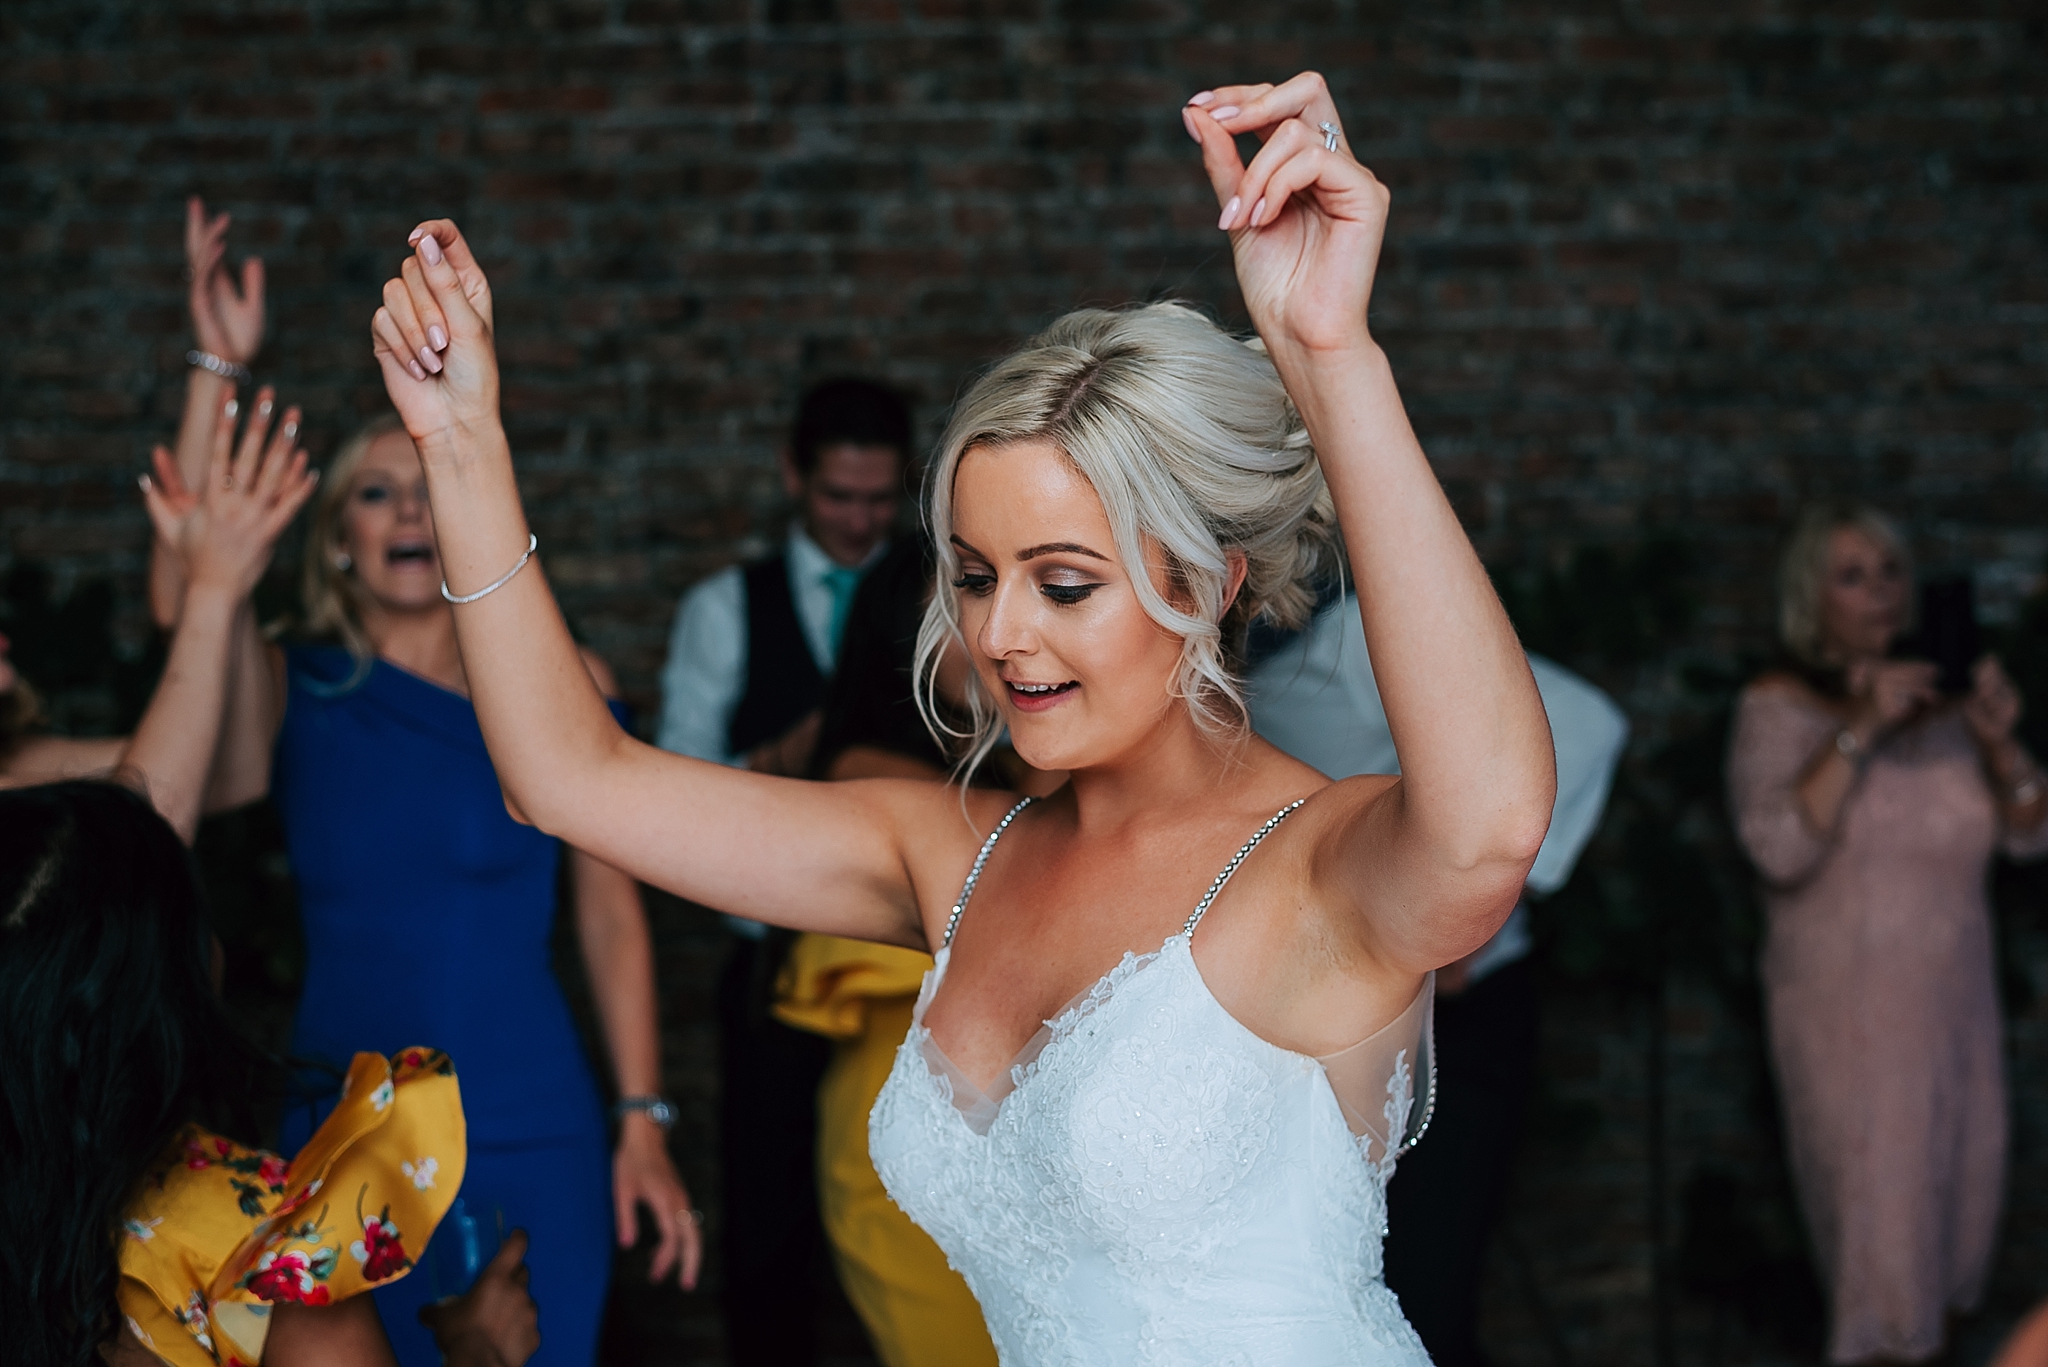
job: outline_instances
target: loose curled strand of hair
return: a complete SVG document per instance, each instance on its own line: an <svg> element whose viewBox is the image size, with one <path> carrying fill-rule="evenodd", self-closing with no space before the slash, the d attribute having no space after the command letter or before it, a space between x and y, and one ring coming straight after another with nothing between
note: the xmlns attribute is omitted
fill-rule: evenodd
<svg viewBox="0 0 2048 1367"><path fill-rule="evenodd" d="M955 474L966 451L1040 441L1054 445L1090 483L1103 503L1118 555L1148 616L1184 642L1172 689L1204 731L1223 744L1239 744L1250 733L1241 677L1245 637L1255 619L1289 630L1307 625L1321 586L1342 573L1343 556L1334 507L1308 433L1260 342L1237 340L1189 306L1158 303L1119 310L1081 310L1064 316L974 384L955 411L932 467L926 505L937 558L936 588L919 633L914 681L917 703L936 740L961 752L955 777L967 781L1001 737L1000 714L976 673L968 673L965 728L948 724L934 704L940 660L949 645L966 649L954 586L960 564L952 543ZM1147 572L1147 547L1156 547L1165 567L1166 593ZM1227 603L1233 555L1243 557L1246 577L1235 599Z"/></svg>

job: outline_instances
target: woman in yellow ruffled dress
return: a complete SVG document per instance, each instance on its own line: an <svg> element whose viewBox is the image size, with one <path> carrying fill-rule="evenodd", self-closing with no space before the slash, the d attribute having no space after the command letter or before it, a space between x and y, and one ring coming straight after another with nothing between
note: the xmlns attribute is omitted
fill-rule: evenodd
<svg viewBox="0 0 2048 1367"><path fill-rule="evenodd" d="M0 1312L6 1361L68 1367L160 1361L179 1367L389 1366L393 1359L367 1288L410 1274L460 1185L468 1152L458 1083L447 1057L429 1049L355 1057L344 1102L290 1161L250 1146L256 1108L275 1095L282 1069L244 1039L217 1000L208 969L208 934L189 858L176 833L139 793L109 782L69 782L0 792L0 1156ZM509 1241L472 1293L436 1311L448 1359L481 1367L517 1367L538 1343L532 1303L523 1296L520 1237Z"/></svg>

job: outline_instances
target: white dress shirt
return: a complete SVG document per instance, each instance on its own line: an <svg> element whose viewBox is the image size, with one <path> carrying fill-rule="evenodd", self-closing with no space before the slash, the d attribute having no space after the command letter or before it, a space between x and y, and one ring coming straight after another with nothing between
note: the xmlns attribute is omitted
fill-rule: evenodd
<svg viewBox="0 0 2048 1367"><path fill-rule="evenodd" d="M1399 761L1371 667L1356 596L1349 596L1319 614L1307 629L1253 671L1247 686L1254 729L1274 745L1336 780L1366 773L1399 773ZM1627 717L1602 691L1554 662L1531 654L1529 662L1551 725L1556 756L1557 790L1550 827L1525 884L1539 897L1562 887L1599 823L1628 734ZM1532 946L1524 902L1468 966L1468 984L1526 955Z"/></svg>
<svg viewBox="0 0 2048 1367"><path fill-rule="evenodd" d="M736 767L746 760L728 749L729 724L745 690L749 644L744 568L735 564L692 587L679 604L662 678L663 704L656 744L673 752ZM800 629L821 674L830 677L837 661L832 637L834 594L828 578L838 565L795 523L789 531L786 548L791 594ZM726 923L736 933L754 940L766 933L761 923L726 915ZM887 542L878 544L858 568L866 570L886 552Z"/></svg>
<svg viewBox="0 0 2048 1367"><path fill-rule="evenodd" d="M733 766L742 764L745 757L728 751L728 726L745 689L749 648L743 567L733 565L694 586L681 601L673 627L663 677L663 706L656 741L662 749ZM834 596L827 577L839 566L798 525L791 527L786 544L791 594L801 631L821 674L831 676L836 660L832 631ZM877 546L859 567L865 570L886 551L886 544Z"/></svg>

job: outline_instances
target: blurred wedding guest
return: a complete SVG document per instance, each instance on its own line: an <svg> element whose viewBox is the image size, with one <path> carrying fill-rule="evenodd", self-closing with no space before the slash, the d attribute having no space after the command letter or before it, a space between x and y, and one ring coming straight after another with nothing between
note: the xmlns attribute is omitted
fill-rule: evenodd
<svg viewBox="0 0 2048 1367"><path fill-rule="evenodd" d="M780 983L774 1013L781 1021L832 1040L832 1053L818 1092L817 1175L821 1215L839 1278L884 1367L995 1367L996 1355L974 1296L937 1246L888 1196L868 1152L868 1118L910 1026L917 995L934 959L919 949L806 933L796 938ZM934 560L922 539L896 543L863 580L850 613L838 668L827 689L812 776L836 781L881 777L944 779L952 765L918 712L911 686L918 630L934 583ZM1056 789L1065 776L1036 774L1006 748L992 757L987 781L1042 795ZM956 653L947 656L935 692L958 708L966 661Z"/></svg>
<svg viewBox="0 0 2048 1367"><path fill-rule="evenodd" d="M238 446L234 441L236 405L231 388L213 397L222 418L208 438L207 466L196 493L187 489L169 453L159 447L154 454L156 477L142 476L143 495L164 557L175 559L182 582L182 609L161 679L131 737L75 738L41 734L38 697L8 660L9 641L0 635L0 788L116 774L138 785L187 844L193 839L202 811L224 809L249 799L218 773L215 761L237 648L236 623L250 609L249 596L271 560L276 540L313 491L316 481L296 443L298 413L289 409L277 424L273 394L264 389Z"/></svg>
<svg viewBox="0 0 2048 1367"><path fill-rule="evenodd" d="M658 743L669 751L767 773L798 776L809 773L825 693L861 576L885 554L909 463L912 423L905 398L879 383L848 377L822 382L804 394L781 466L784 487L799 511L780 548L762 559L715 574L692 589L680 604L670 642ZM822 1038L781 1024L770 1013L773 985L791 938L749 921L727 916L732 942L718 990L721 1083L723 1308L728 1353L738 1366L811 1363L816 1357L813 1305L822 1244L814 1176L817 1087L830 1051Z"/></svg>
<svg viewBox="0 0 2048 1367"><path fill-rule="evenodd" d="M565 854L576 931L618 1093L615 1140L548 949L564 847L509 815L471 705L417 451L390 416L352 435L328 464L304 547L300 632L287 647L265 643L250 612L240 619L239 666L216 771L246 799L270 794L282 819L306 936L306 970L289 1053L307 1065L298 1082L310 1103L287 1109L281 1136L288 1149L304 1142L335 1102L334 1087L357 1052L389 1054L424 1040L446 1051L462 1071L471 1158L461 1192L468 1207L529 1231L533 1298L543 1307L541 1367L585 1367L593 1361L615 1245L633 1245L644 1206L660 1239L650 1274L694 1284L701 1240L697 1216L666 1149L673 1108L662 1098L651 945L638 885L628 876L573 849ZM377 1291L381 1317L403 1367L433 1367L441 1355L416 1316L432 1290L421 1278ZM212 425L186 415L177 459L189 484ZM586 649L582 662L607 698L616 692L604 662ZM190 260L195 277L220 266L214 254ZM175 558L158 559L159 579L175 575Z"/></svg>
<svg viewBox="0 0 2048 1367"><path fill-rule="evenodd" d="M1533 655L1528 659L1548 717L1556 756L1557 790L1550 827L1525 881L1526 896L1491 940L1462 961L1437 971L1434 1041L1437 1076L1434 1107L1423 1142L1404 1157L1388 1190L1388 1230L1384 1256L1385 1278L1438 1367L1468 1367L1486 1362L1476 1337L1480 1273L1488 1239L1501 1211L1535 1069L1539 1016L1528 902L1562 888L1601 819L1628 733L1626 717L1602 691L1552 661ZM1258 734L1333 778L1400 772L1399 760L1374 678L1355 596L1322 609L1306 630L1291 638L1254 637L1257 662L1249 682L1252 719Z"/></svg>
<svg viewBox="0 0 2048 1367"><path fill-rule="evenodd" d="M419 1047L389 1058L364 1053L351 1062L352 1095L291 1162L253 1146L256 1111L282 1091L282 1066L248 1042L221 1006L209 979L205 917L191 862L173 829L140 795L113 783L72 781L0 792L0 1003L8 1046L0 1061L0 1300L9 1360L55 1367L256 1364L278 1367L391 1367L392 1353L365 1289L406 1279L452 1200L466 1160L461 1098L447 1056ZM535 1332L515 1235L473 1287L432 1314L446 1360L457 1367L518 1367L531 1352ZM428 1164L446 1180L421 1183L415 1174Z"/></svg>
<svg viewBox="0 0 2048 1367"><path fill-rule="evenodd" d="M1911 576L1903 541L1884 517L1864 507L1812 509L1800 521L1782 562L1778 625L1787 660L1749 685L1738 703L1727 776L1739 834L1761 877L1768 920L1762 962L1770 1039L1794 1178L1830 1300L1829 1360L1836 1363L1923 1362L1943 1352L1946 1313L1974 1308L1982 1294L1993 1248L2006 1162L2007 1120L1986 871L1995 851L2023 857L2048 851L2041 775L2013 733L2022 701L1994 658L1979 659L1961 696L1943 697L1934 665L1889 658L1908 622Z"/></svg>

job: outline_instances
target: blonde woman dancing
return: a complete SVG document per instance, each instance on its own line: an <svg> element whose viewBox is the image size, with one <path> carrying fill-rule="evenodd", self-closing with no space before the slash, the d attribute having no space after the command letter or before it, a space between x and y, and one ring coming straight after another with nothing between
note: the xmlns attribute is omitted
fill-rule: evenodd
<svg viewBox="0 0 2048 1367"><path fill-rule="evenodd" d="M929 513L942 560L921 654L929 666L956 640L972 662L970 762L1005 728L1022 759L1073 777L1044 801L909 779L823 784L755 775L667 754L626 737L606 714L537 566L499 416L490 290L454 223L424 222L372 325L384 379L425 463L475 705L508 798L531 822L649 881L705 904L782 926L932 949L938 960L871 1123L871 1149L890 1191L968 1277L1005 1363L1421 1364L1427 1359L1378 1276L1384 1183L1412 1131L1433 970L1483 944L1513 906L1552 809L1552 751L1541 703L1509 623L1417 443L1366 315L1389 195L1351 155L1322 79L1198 94L1182 112L1214 187L1259 345L1245 345L1175 305L1068 315L992 371L961 400L935 464ZM1235 671L1244 628L1257 615L1297 625L1335 559L1340 525L1403 775L1331 781L1248 734ZM1264 142L1247 167L1233 141L1244 132Z"/></svg>

